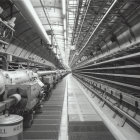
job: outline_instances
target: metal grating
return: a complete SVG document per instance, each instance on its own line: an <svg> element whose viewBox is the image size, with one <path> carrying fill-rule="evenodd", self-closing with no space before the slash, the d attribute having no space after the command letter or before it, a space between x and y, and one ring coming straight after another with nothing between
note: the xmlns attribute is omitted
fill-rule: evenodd
<svg viewBox="0 0 140 140"><path fill-rule="evenodd" d="M26 129L23 134L24 138L24 140L44 140L42 139L49 140L57 140L59 135L61 119L63 104L65 89L65 80L63 80L63 81L59 83L57 87L52 91L52 95L50 97L49 101L46 101L42 110L42 113L39 113L34 116L34 120L32 125L31 128Z"/></svg>
<svg viewBox="0 0 140 140"><path fill-rule="evenodd" d="M40 132L46 130L44 131L51 132L55 132L59 131L59 129L60 125L44 124L45 125L39 124L35 124L37 125L33 125L32 128L30 128L26 130L25 131L25 132L32 131L36 131Z"/></svg>
<svg viewBox="0 0 140 140"><path fill-rule="evenodd" d="M45 131L43 132L36 131L32 132L24 132L24 138L26 139L30 139L28 140L33 139L38 139L36 140L41 139L47 139L45 140L50 139L55 139L56 140L58 137L58 132L49 132Z"/></svg>
<svg viewBox="0 0 140 140"><path fill-rule="evenodd" d="M78 121L80 122L69 122L69 140L115 140L115 139L108 129L107 128L102 121L94 121L82 122Z"/></svg>

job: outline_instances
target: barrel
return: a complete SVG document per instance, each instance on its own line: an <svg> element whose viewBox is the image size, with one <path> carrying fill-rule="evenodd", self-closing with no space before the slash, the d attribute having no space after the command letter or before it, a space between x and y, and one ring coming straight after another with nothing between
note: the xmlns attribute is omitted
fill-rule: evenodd
<svg viewBox="0 0 140 140"><path fill-rule="evenodd" d="M10 114L12 115L1 115L0 118L0 140L23 140L23 117L22 117L18 115Z"/></svg>

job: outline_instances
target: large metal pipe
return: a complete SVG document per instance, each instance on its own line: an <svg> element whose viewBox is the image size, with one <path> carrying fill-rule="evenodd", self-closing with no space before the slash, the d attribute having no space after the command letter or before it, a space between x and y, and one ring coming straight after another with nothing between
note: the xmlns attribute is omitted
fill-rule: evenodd
<svg viewBox="0 0 140 140"><path fill-rule="evenodd" d="M8 84L19 84L32 80L33 78L37 78L37 74L30 70L18 70L16 71L1 71L0 74L2 73L5 80L5 83ZM0 78L2 78L1 76Z"/></svg>
<svg viewBox="0 0 140 140"><path fill-rule="evenodd" d="M7 100L0 102L0 113L5 110L10 108L11 106L16 104L21 101L21 95L16 93L14 94L7 99Z"/></svg>
<svg viewBox="0 0 140 140"><path fill-rule="evenodd" d="M5 71L1 70L0 73L0 96L5 90L5 85L10 84L19 84L27 82L33 80L34 78L38 78L38 76L48 75L52 74L56 74L58 72L56 71L39 71L36 73L31 70L23 70L9 71Z"/></svg>
<svg viewBox="0 0 140 140"><path fill-rule="evenodd" d="M30 23L34 29L39 35L44 42L44 43L49 44L51 44L51 42L48 35L45 30L40 20L33 7L30 1L31 0L12 0L13 2L21 12L23 15Z"/></svg>
<svg viewBox="0 0 140 140"><path fill-rule="evenodd" d="M0 95L3 94L4 90L5 92L5 85L10 84L19 84L27 82L32 80L36 78L38 78L38 77L37 73L32 72L34 71L28 70L24 70L10 71L6 71L0 70Z"/></svg>
<svg viewBox="0 0 140 140"><path fill-rule="evenodd" d="M37 72L38 76L48 75L52 74L56 74L56 71L39 71Z"/></svg>

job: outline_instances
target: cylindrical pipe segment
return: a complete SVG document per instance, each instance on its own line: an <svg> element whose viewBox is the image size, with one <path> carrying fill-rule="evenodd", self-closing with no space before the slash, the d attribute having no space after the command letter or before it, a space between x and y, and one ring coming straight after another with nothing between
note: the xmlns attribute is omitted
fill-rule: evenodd
<svg viewBox="0 0 140 140"><path fill-rule="evenodd" d="M23 140L23 117L19 116L20 115L16 115L10 114L12 115L1 115L0 118L0 140Z"/></svg>
<svg viewBox="0 0 140 140"><path fill-rule="evenodd" d="M33 71L29 70L19 70L15 71L1 71L1 72L3 75L5 79L5 84L18 84L23 83L29 81L34 77L36 77L35 73Z"/></svg>
<svg viewBox="0 0 140 140"><path fill-rule="evenodd" d="M21 12L24 16L31 24L35 31L39 34L41 38L44 42L44 43L49 44L51 44L51 42L48 35L45 30L40 20L33 7L30 1L31 0L12 0L13 2Z"/></svg>
<svg viewBox="0 0 140 140"><path fill-rule="evenodd" d="M7 100L0 102L0 112L5 111L3 110L9 109L12 105L16 105L17 103L21 101L21 95L17 94L14 94L10 96Z"/></svg>
<svg viewBox="0 0 140 140"><path fill-rule="evenodd" d="M58 73L55 71L39 71L36 73L40 76L47 75L54 74Z"/></svg>

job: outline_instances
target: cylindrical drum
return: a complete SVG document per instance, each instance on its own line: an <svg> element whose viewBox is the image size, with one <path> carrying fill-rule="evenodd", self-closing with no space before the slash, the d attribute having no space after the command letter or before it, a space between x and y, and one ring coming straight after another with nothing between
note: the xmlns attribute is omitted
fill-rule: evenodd
<svg viewBox="0 0 140 140"><path fill-rule="evenodd" d="M8 116L2 115L0 117L0 140L23 140L23 117L22 117L18 115L12 115L12 114Z"/></svg>

